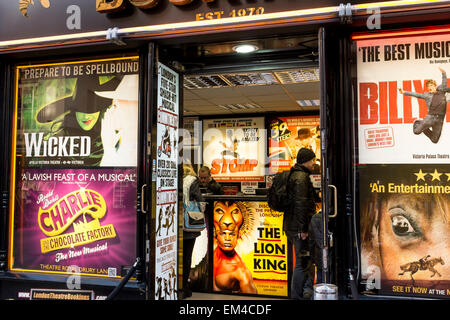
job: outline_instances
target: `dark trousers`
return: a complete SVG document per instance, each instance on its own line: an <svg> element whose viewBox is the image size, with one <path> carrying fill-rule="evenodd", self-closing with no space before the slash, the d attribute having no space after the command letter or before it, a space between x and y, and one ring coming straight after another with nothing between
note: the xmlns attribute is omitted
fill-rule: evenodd
<svg viewBox="0 0 450 320"><path fill-rule="evenodd" d="M192 256L193 250L195 243L196 238L183 238L183 291L189 290L189 285L188 281L191 268Z"/></svg>
<svg viewBox="0 0 450 320"><path fill-rule="evenodd" d="M417 135L423 133L434 143L437 143L439 140L443 126L444 116L438 115L428 115L422 120L416 120L413 125L413 132Z"/></svg>
<svg viewBox="0 0 450 320"><path fill-rule="evenodd" d="M309 250L308 240L303 240L298 237L297 233L293 233L289 232L286 232L288 239L289 248L292 248L292 244L294 246L295 260L295 264L291 280L291 299L295 299L299 300L303 299L304 289L307 288L312 289L312 284L313 280L310 275L311 264L310 257L307 255Z"/></svg>
<svg viewBox="0 0 450 320"><path fill-rule="evenodd" d="M323 269L317 267L316 272L316 284L319 284L323 282Z"/></svg>

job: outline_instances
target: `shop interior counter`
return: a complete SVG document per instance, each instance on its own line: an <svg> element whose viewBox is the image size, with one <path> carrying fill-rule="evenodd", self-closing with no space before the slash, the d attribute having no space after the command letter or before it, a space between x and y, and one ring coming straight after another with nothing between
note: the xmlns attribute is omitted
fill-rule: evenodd
<svg viewBox="0 0 450 320"><path fill-rule="evenodd" d="M211 201L209 200L215 201L219 201L223 200L230 201L267 201L267 195L219 195L207 194L203 194L205 201Z"/></svg>

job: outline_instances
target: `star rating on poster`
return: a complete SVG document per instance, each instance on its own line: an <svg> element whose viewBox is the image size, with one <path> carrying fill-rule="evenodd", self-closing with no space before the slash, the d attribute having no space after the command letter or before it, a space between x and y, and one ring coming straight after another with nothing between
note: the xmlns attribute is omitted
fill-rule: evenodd
<svg viewBox="0 0 450 320"><path fill-rule="evenodd" d="M425 177L428 175L431 176L431 181L435 181L436 180L441 181L445 181L443 180L441 180L441 176L443 176L442 179L446 176L446 181L450 181L450 173L441 173L437 171L437 169L434 170L434 172L423 172L421 168L419 171L419 172L413 174L416 175L417 179L416 181L422 180L425 181Z"/></svg>

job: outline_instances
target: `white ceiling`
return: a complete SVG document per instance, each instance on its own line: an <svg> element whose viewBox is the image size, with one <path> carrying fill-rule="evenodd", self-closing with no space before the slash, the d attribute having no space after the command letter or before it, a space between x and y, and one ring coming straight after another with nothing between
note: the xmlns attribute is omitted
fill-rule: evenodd
<svg viewBox="0 0 450 320"><path fill-rule="evenodd" d="M184 94L184 116L244 113L261 113L273 111L279 112L288 111L295 111L318 110L319 91L318 70L316 69L317 78L312 80L299 79L292 81L285 81L279 77L277 83L263 84L248 84L224 86L212 86L208 85L204 88L193 88L185 83ZM307 101L303 107L297 101L299 100L316 100L315 104Z"/></svg>

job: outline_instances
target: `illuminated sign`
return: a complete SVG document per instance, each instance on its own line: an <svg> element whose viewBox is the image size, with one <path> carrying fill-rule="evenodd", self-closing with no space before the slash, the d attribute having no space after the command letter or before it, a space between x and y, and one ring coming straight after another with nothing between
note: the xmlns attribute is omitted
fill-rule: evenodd
<svg viewBox="0 0 450 320"><path fill-rule="evenodd" d="M279 0L275 1L257 0L234 1L230 0L101 0L80 2L75 5L72 0L38 0L34 1L30 0L18 0L14 1L0 1L0 51L11 51L17 46L33 44L41 45L56 42L86 42L97 41L106 37L108 28L118 28L118 36L141 36L177 34L193 32L197 28L213 30L234 28L242 24L246 26L261 26L269 24L302 23L308 21L339 19L339 1L329 0L315 0L313 6L307 1ZM428 4L420 9L436 6L442 8L450 6L449 1L387 1L368 4L366 0L352 2L352 10L359 15L368 15L365 8L380 7L382 14L404 10L415 10L419 4ZM18 19L18 16L26 16L26 19ZM48 19L48 17L58 17L58 19ZM149 14L151 9L151 19Z"/></svg>
<svg viewBox="0 0 450 320"><path fill-rule="evenodd" d="M129 266L136 258L136 182L138 98L138 58L134 56L83 61L74 61L18 66L16 70L16 113L21 125L14 122L13 160L12 167L11 196L14 200L10 210L11 231L10 236L10 270L66 274L72 265L78 266L80 274L107 277L120 277L124 266ZM36 16L34 12L30 19Z"/></svg>
<svg viewBox="0 0 450 320"><path fill-rule="evenodd" d="M229 119L209 119L203 121L203 163L211 169L211 173L216 181L264 181L264 165L266 145L266 141L264 138L264 118L231 118Z"/></svg>

